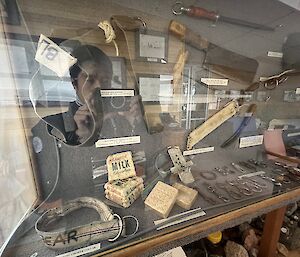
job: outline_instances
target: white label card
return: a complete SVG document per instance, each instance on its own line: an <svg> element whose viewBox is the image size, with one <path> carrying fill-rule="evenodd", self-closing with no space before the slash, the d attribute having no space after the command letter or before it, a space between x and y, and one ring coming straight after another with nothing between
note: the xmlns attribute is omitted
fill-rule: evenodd
<svg viewBox="0 0 300 257"><path fill-rule="evenodd" d="M68 72L69 68L77 62L77 59L73 57L68 53L62 49L56 44L48 38L42 34L41 33L39 40L36 54L35 56L35 60L41 64L45 66L54 72L60 77L62 77Z"/></svg>
<svg viewBox="0 0 300 257"><path fill-rule="evenodd" d="M224 79L210 78L201 78L201 82L207 85L218 86L227 86L228 84L228 79Z"/></svg>
<svg viewBox="0 0 300 257"><path fill-rule="evenodd" d="M296 88L296 94L300 94L300 88Z"/></svg>
<svg viewBox="0 0 300 257"><path fill-rule="evenodd" d="M251 136L240 138L240 143L239 147L242 148L254 146L261 145L263 142L263 135L259 135L255 136Z"/></svg>
<svg viewBox="0 0 300 257"><path fill-rule="evenodd" d="M101 148L105 147L116 146L132 144L136 144L140 143L140 136L134 136L130 137L123 137L107 139L102 139L98 140L95 144L95 146Z"/></svg>
<svg viewBox="0 0 300 257"><path fill-rule="evenodd" d="M128 89L130 90L101 90L101 96L104 97L113 97L120 96L129 97L134 96L134 90Z"/></svg>
<svg viewBox="0 0 300 257"><path fill-rule="evenodd" d="M296 132L292 133L288 133L287 136L288 137L300 136L300 132Z"/></svg>
<svg viewBox="0 0 300 257"><path fill-rule="evenodd" d="M92 245L82 248L72 251L62 254L55 256L58 257L75 257L83 255L89 253L99 250L100 250L101 246L101 244L100 243Z"/></svg>
<svg viewBox="0 0 300 257"><path fill-rule="evenodd" d="M283 53L282 52L278 52L268 51L267 55L270 57L282 58L283 57Z"/></svg>
<svg viewBox="0 0 300 257"><path fill-rule="evenodd" d="M183 154L185 156L196 154L211 152L215 151L214 150L214 147L207 147L205 148L201 148L190 150L184 151Z"/></svg>

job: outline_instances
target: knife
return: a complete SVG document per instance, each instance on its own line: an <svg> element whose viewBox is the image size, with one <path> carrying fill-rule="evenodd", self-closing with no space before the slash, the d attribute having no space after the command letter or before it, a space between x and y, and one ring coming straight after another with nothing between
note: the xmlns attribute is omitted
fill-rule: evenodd
<svg viewBox="0 0 300 257"><path fill-rule="evenodd" d="M251 84L253 81L258 66L258 62L254 59L249 58L218 46L210 42L206 39L196 33L185 26L185 25L174 20L171 20L169 27L169 32L182 41L198 49L206 52L204 63L204 67L215 73L220 75L242 83Z"/></svg>
<svg viewBox="0 0 300 257"><path fill-rule="evenodd" d="M223 16L213 11L209 11L203 8L194 6L184 7L182 3L180 2L176 2L173 6L172 10L173 14L178 15L180 15L184 13L189 16L192 17L201 18L213 21L213 22L217 22L219 21L242 26L257 29L269 31L274 31L274 28L263 25L239 19L228 17Z"/></svg>

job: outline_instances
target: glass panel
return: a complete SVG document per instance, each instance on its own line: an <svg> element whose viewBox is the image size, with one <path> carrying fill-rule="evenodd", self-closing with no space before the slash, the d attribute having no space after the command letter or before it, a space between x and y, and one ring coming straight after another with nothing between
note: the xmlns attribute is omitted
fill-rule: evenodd
<svg viewBox="0 0 300 257"><path fill-rule="evenodd" d="M112 252L138 244L147 244L147 240L167 234L173 236L173 232L201 222L264 200L299 189L299 146L300 142L299 99L299 47L300 37L299 28L300 15L292 7L274 0L232 1L198 1L194 3L175 4L170 1L125 0L76 2L72 1L13 1L19 8L1 7L0 78L1 189L1 214L0 225L1 245L8 239L4 252L8 256L54 256L91 246L91 254ZM167 229L156 224L168 217L173 223ZM199 20L200 7L213 11ZM180 194L187 196L185 202L180 202Z"/></svg>

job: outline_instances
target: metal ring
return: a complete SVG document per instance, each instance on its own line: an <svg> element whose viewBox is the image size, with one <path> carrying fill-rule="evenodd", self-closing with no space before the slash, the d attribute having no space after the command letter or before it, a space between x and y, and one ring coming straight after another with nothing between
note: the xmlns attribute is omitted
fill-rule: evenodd
<svg viewBox="0 0 300 257"><path fill-rule="evenodd" d="M130 218L135 220L136 222L136 226L135 230L132 234L128 235L127 236L126 234L122 236L125 237L131 236L135 234L136 234L136 233L138 230L139 226L139 222L137 218L135 216L131 215L126 215L128 216L123 216L123 219L125 223L125 219Z"/></svg>
<svg viewBox="0 0 300 257"><path fill-rule="evenodd" d="M183 12L182 13L183 9L183 3L181 2L177 2L172 6L172 10L173 14L177 15L181 15Z"/></svg>
<svg viewBox="0 0 300 257"><path fill-rule="evenodd" d="M159 152L155 158L154 164L155 168L158 172L161 177L163 178L167 177L167 175L171 173L170 169L167 169L165 170L160 167L157 167L160 165L158 164L159 158L166 157L167 157L166 160L169 159L169 154L168 156L167 152L162 151L160 152ZM165 167L163 166L171 161L172 160L167 160L169 161L164 163L160 166Z"/></svg>
<svg viewBox="0 0 300 257"><path fill-rule="evenodd" d="M123 230L123 221L119 215L117 214L113 214L113 217L117 217L118 219L119 227L119 231L117 235L113 238L112 239L108 239L109 242L113 242L117 240L120 236Z"/></svg>
<svg viewBox="0 0 300 257"><path fill-rule="evenodd" d="M115 102L112 102L116 99L113 97L110 98L110 102L111 106L115 109L120 109L125 106L126 102L126 98L123 96L119 96L123 98L123 100L122 104L118 106L113 103Z"/></svg>

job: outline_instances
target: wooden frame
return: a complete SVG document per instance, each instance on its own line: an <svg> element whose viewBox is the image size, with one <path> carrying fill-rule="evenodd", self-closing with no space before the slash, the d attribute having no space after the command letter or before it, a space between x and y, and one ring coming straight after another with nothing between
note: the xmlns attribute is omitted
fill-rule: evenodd
<svg viewBox="0 0 300 257"><path fill-rule="evenodd" d="M4 0L0 2L0 11L2 19L6 24L13 25L21 25L21 20L19 11L18 6L16 0Z"/></svg>
<svg viewBox="0 0 300 257"><path fill-rule="evenodd" d="M137 60L150 62L163 63L163 64L167 63L168 41L168 40L167 36L162 33L154 31L150 31L146 30L148 31L140 31L136 33L136 54Z"/></svg>

